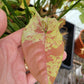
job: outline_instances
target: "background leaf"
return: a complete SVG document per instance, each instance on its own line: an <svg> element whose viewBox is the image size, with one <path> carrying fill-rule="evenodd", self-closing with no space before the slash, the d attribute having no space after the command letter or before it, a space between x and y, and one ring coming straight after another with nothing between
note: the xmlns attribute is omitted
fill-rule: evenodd
<svg viewBox="0 0 84 84"><path fill-rule="evenodd" d="M82 23L84 24L84 12L79 16Z"/></svg>

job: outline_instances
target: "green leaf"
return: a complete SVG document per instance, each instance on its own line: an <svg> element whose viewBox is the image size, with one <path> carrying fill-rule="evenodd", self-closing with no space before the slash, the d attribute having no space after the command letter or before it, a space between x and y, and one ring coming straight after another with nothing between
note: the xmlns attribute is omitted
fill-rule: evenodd
<svg viewBox="0 0 84 84"><path fill-rule="evenodd" d="M18 0L5 0L8 2L16 2L17 4Z"/></svg>
<svg viewBox="0 0 84 84"><path fill-rule="evenodd" d="M41 6L43 6L45 4L46 0L42 0L41 2Z"/></svg>
<svg viewBox="0 0 84 84"><path fill-rule="evenodd" d="M61 15L56 19L59 20L69 11L73 8L74 8L74 6L78 4L81 0L78 0L76 3L71 6Z"/></svg>
<svg viewBox="0 0 84 84"><path fill-rule="evenodd" d="M19 28L16 23L12 23L13 26L15 31L19 30Z"/></svg>
<svg viewBox="0 0 84 84"><path fill-rule="evenodd" d="M55 5L56 4L58 0L51 0L51 4Z"/></svg>
<svg viewBox="0 0 84 84"><path fill-rule="evenodd" d="M9 21L8 19L8 26L11 28L12 32L16 32L14 31L19 30L19 27L15 25L14 24L16 23L11 23L10 19Z"/></svg>
<svg viewBox="0 0 84 84"><path fill-rule="evenodd" d="M21 3L17 0L6 0L9 5L13 8L14 8L14 9L19 7Z"/></svg>
<svg viewBox="0 0 84 84"><path fill-rule="evenodd" d="M76 8L82 13L84 12L84 9L80 8Z"/></svg>
<svg viewBox="0 0 84 84"><path fill-rule="evenodd" d="M77 5L76 4L74 8L75 8L81 12L81 15L79 17L82 23L84 24L84 0L83 1L81 0L81 3L80 1Z"/></svg>
<svg viewBox="0 0 84 84"><path fill-rule="evenodd" d="M25 14L27 22L28 23L31 17L31 14L29 10L28 6L26 2L26 0L24 0L25 12Z"/></svg>
<svg viewBox="0 0 84 84"><path fill-rule="evenodd" d="M80 2L73 7L75 8L80 8L82 4Z"/></svg>
<svg viewBox="0 0 84 84"><path fill-rule="evenodd" d="M84 12L79 16L82 23L84 24Z"/></svg>
<svg viewBox="0 0 84 84"><path fill-rule="evenodd" d="M21 16L25 14L25 11L21 11L17 10L15 12L17 16Z"/></svg>
<svg viewBox="0 0 84 84"><path fill-rule="evenodd" d="M21 28L25 26L25 24L21 21L19 21L13 9L10 5L10 4L7 3L6 0L3 0L4 5L5 4L9 11L14 17L14 21L19 24L17 25Z"/></svg>
<svg viewBox="0 0 84 84"><path fill-rule="evenodd" d="M1 0L0 1L0 8L2 8L3 4Z"/></svg>
<svg viewBox="0 0 84 84"><path fill-rule="evenodd" d="M74 1L71 1L70 4L70 6L74 4Z"/></svg>
<svg viewBox="0 0 84 84"><path fill-rule="evenodd" d="M41 8L40 0L36 0L38 1L34 4L34 6L38 12L39 12L39 11Z"/></svg>

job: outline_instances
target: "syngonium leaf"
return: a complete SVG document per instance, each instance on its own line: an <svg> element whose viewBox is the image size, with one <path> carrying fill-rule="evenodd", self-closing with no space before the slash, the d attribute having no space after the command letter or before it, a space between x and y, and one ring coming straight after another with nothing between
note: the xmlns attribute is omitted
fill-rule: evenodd
<svg viewBox="0 0 84 84"><path fill-rule="evenodd" d="M28 8L32 11L30 12L34 12L34 14L33 14L31 19L30 20L29 24L25 27L22 35L22 46L25 59L26 62L31 73L40 83L41 84L53 84L56 77L59 69L62 62L63 55L64 49L63 41L62 40L62 36L59 31L59 26L61 23L62 22L58 22L55 18L44 17L46 18L41 18L34 8Z"/></svg>

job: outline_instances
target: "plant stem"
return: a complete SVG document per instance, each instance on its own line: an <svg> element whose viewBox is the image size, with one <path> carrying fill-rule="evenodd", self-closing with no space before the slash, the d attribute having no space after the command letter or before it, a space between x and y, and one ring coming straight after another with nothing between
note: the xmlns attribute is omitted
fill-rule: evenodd
<svg viewBox="0 0 84 84"><path fill-rule="evenodd" d="M49 15L51 11L51 0L50 1L48 13Z"/></svg>
<svg viewBox="0 0 84 84"><path fill-rule="evenodd" d="M56 19L59 20L69 11L82 0L79 0L67 10L61 15Z"/></svg>
<svg viewBox="0 0 84 84"><path fill-rule="evenodd" d="M28 6L26 2L26 0L24 0L25 12L25 13L27 24L29 23L29 19L31 18L31 14L29 10Z"/></svg>

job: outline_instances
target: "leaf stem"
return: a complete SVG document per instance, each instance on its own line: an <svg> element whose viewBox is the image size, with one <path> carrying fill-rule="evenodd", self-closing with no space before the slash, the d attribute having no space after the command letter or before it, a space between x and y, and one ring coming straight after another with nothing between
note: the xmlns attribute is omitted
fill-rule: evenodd
<svg viewBox="0 0 84 84"><path fill-rule="evenodd" d="M29 22L30 17L31 19L31 14L29 10L28 6L26 2L26 0L24 0L25 12L25 14L26 18L28 24Z"/></svg>
<svg viewBox="0 0 84 84"><path fill-rule="evenodd" d="M69 11L77 4L82 0L79 0L67 10L61 15L56 19L59 20Z"/></svg>

